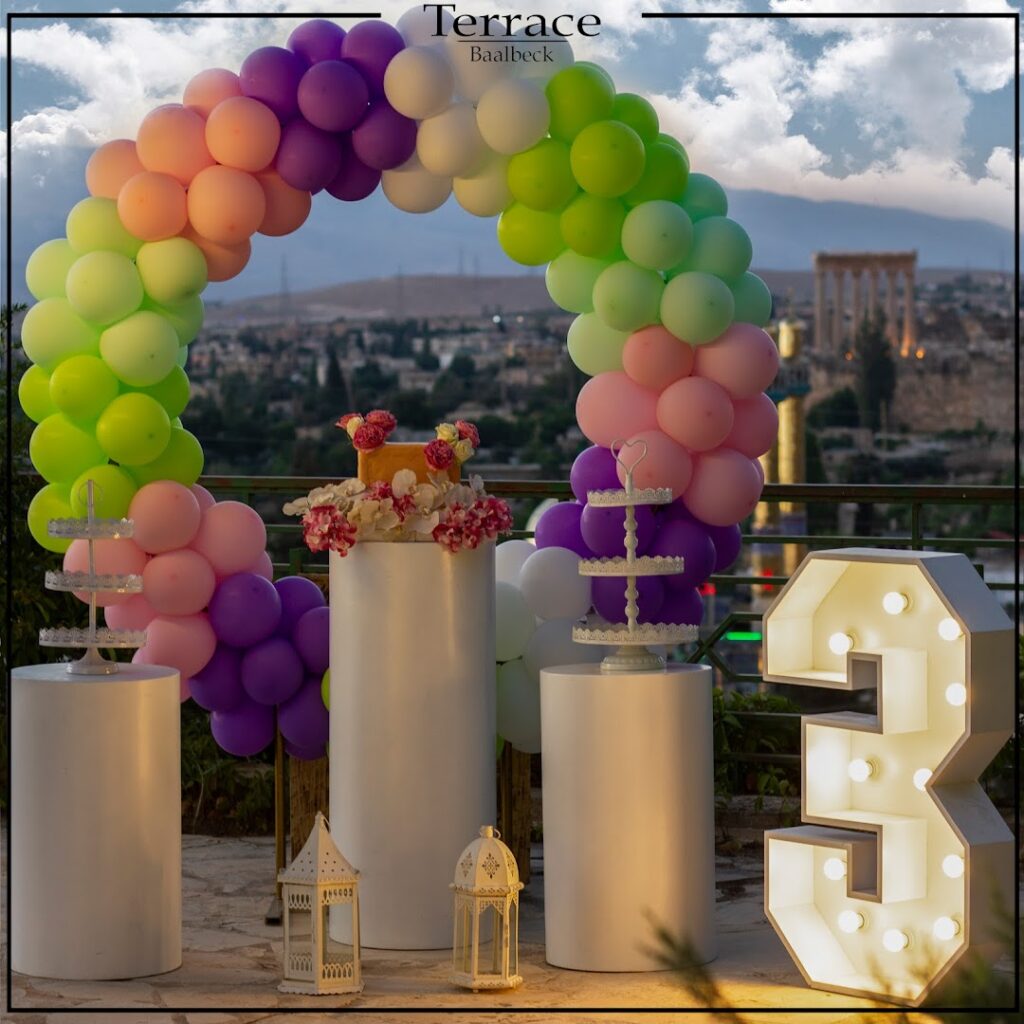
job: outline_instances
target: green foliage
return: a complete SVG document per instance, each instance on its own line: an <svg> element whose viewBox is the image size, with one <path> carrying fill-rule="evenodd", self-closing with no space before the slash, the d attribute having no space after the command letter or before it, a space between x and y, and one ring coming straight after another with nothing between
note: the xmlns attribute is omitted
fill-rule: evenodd
<svg viewBox="0 0 1024 1024"><path fill-rule="evenodd" d="M834 392L814 405L807 414L806 421L808 427L820 430L835 427L856 428L860 426L860 409L856 393L852 388L845 387Z"/></svg>
<svg viewBox="0 0 1024 1024"><path fill-rule="evenodd" d="M854 346L856 362L856 396L859 413L860 425L877 432L885 422L895 392L896 382L896 367L892 355L892 346L886 336L884 318L879 317L872 320L865 319L857 330Z"/></svg>

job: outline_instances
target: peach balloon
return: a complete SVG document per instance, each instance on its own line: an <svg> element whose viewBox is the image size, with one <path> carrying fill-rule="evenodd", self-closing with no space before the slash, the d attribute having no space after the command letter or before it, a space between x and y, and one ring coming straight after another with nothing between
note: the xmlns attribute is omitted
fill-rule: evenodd
<svg viewBox="0 0 1024 1024"><path fill-rule="evenodd" d="M110 606L103 611L106 624L112 628L138 630L145 629L158 613L149 603L142 594L135 594L122 604Z"/></svg>
<svg viewBox="0 0 1024 1024"><path fill-rule="evenodd" d="M728 448L721 448L696 457L691 483L683 497L685 507L698 519L712 526L727 526L742 521L754 510L762 490L762 480L755 463L739 452Z"/></svg>
<svg viewBox="0 0 1024 1024"><path fill-rule="evenodd" d="M658 424L662 431L678 443L695 452L707 451L721 445L732 429L734 416L732 404L727 393L715 383L700 377L691 376L681 379L670 385L661 393L657 405Z"/></svg>
<svg viewBox="0 0 1024 1024"><path fill-rule="evenodd" d="M238 275L247 264L251 254L251 243L248 239L236 245L223 245L201 236L191 225L187 225L180 235L196 244L203 253L206 260L209 281L225 281Z"/></svg>
<svg viewBox="0 0 1024 1024"><path fill-rule="evenodd" d="M635 332L627 339L622 355L623 368L630 378L643 387L658 391L691 373L694 361L694 349L660 325L653 325Z"/></svg>
<svg viewBox="0 0 1024 1024"><path fill-rule="evenodd" d="M140 126L136 143L139 159L146 169L171 175L184 186L188 186L200 171L214 164L214 160L207 147L205 139L205 121L198 113L179 104L168 104L156 108L145 117Z"/></svg>
<svg viewBox="0 0 1024 1024"><path fill-rule="evenodd" d="M258 229L259 233L269 236L283 236L296 230L305 222L311 209L312 197L310 193L293 187L284 181L276 171L268 170L256 175L263 190L266 202L266 213Z"/></svg>
<svg viewBox="0 0 1024 1024"><path fill-rule="evenodd" d="M189 488L198 501L201 512L205 512L206 509L213 506L216 502L216 500L210 491L198 484L194 484Z"/></svg>
<svg viewBox="0 0 1024 1024"><path fill-rule="evenodd" d="M157 241L172 237L182 231L187 221L186 193L184 187L172 176L158 172L142 171L129 179L122 187L117 197L118 216L129 233L146 241Z"/></svg>
<svg viewBox="0 0 1024 1024"><path fill-rule="evenodd" d="M201 511L198 499L188 487L171 480L158 480L142 486L133 497L128 510L128 517L134 521L134 540L141 549L151 554L157 554L184 547L194 539L200 526Z"/></svg>
<svg viewBox="0 0 1024 1024"><path fill-rule="evenodd" d="M200 171L193 180L187 194L188 220L200 235L222 245L238 245L247 240L259 227L266 213L266 201L262 187L253 175L235 168L216 165Z"/></svg>
<svg viewBox="0 0 1024 1024"><path fill-rule="evenodd" d="M620 482L625 484L625 467L635 467L633 474L633 485L638 488L669 488L676 497L682 494L690 483L693 467L693 461L689 453L660 430L655 429L640 432L627 439L633 447L623 447L620 452L620 464L616 467ZM640 457L644 450L646 444L646 455L641 462Z"/></svg>
<svg viewBox="0 0 1024 1024"><path fill-rule="evenodd" d="M94 563L95 573L102 575L141 574L148 558L132 539L95 540ZM64 556L63 569L67 572L89 572L88 542L84 540L73 540ZM96 594L98 606L103 607L127 602L133 595L100 592ZM76 592L75 596L87 604L91 598L88 593Z"/></svg>
<svg viewBox="0 0 1024 1024"><path fill-rule="evenodd" d="M264 550L254 565L250 567L245 571L261 576L270 581L273 581L273 565L269 554Z"/></svg>
<svg viewBox="0 0 1024 1024"><path fill-rule="evenodd" d="M256 562L266 546L266 528L259 514L249 506L237 501L221 502L206 510L202 516L199 530L191 545L208 560L217 574L223 576L245 571Z"/></svg>
<svg viewBox="0 0 1024 1024"><path fill-rule="evenodd" d="M137 155L135 141L127 139L117 139L100 146L89 158L86 168L86 184L91 195L113 199L117 199L120 190L127 180L145 170Z"/></svg>
<svg viewBox="0 0 1024 1024"><path fill-rule="evenodd" d="M607 447L616 439L623 439L639 432L656 428L657 424L656 409L657 397L655 393L640 386L622 371L608 371L596 375L585 383L578 396L576 406L577 421L582 432L592 443Z"/></svg>
<svg viewBox="0 0 1024 1024"><path fill-rule="evenodd" d="M240 83L238 75L226 69L220 68L209 68L195 75L186 86L183 95L183 105L203 117L208 117L213 108L226 99L242 95Z"/></svg>
<svg viewBox="0 0 1024 1024"><path fill-rule="evenodd" d="M180 703L184 703L191 698L191 694L190 679L179 676L179 699Z"/></svg>
<svg viewBox="0 0 1024 1024"><path fill-rule="evenodd" d="M216 577L208 561L199 553L187 547L157 555L149 560L143 572L144 594L149 603L160 615L186 615L198 613L206 607L212 597L216 584Z"/></svg>
<svg viewBox="0 0 1024 1024"><path fill-rule="evenodd" d="M731 432L724 443L726 447L734 449L753 460L770 450L778 431L778 412L774 403L767 394L763 393L752 398L734 402L734 422Z"/></svg>
<svg viewBox="0 0 1024 1024"><path fill-rule="evenodd" d="M184 679L188 679L202 670L213 655L216 645L216 637L205 613L184 616L156 616L147 627L147 644L137 651L132 661L137 664L167 665L176 669Z"/></svg>
<svg viewBox="0 0 1024 1024"><path fill-rule="evenodd" d="M777 373L779 365L779 353L774 341L765 331L752 324L740 322L734 324L714 341L698 348L695 361L694 373L718 383L734 398L743 399L750 398L767 389Z"/></svg>
<svg viewBox="0 0 1024 1024"><path fill-rule="evenodd" d="M270 164L276 153L281 134L280 122L270 108L257 100L244 96L235 96L225 100L212 109L206 121L205 138L208 150L217 162L230 167L253 172L262 170Z"/></svg>

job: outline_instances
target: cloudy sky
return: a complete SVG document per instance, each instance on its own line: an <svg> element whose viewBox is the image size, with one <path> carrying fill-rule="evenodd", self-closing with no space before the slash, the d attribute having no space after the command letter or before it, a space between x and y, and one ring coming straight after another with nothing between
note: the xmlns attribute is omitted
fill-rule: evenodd
<svg viewBox="0 0 1024 1024"><path fill-rule="evenodd" d="M813 200L839 200L1013 227L1013 21L988 17L895 19L878 15L926 10L934 4L920 0L770 0L594 0L568 5L562 0L502 0L501 5L464 0L459 12L594 12L603 19L600 38L573 42L577 59L597 60L611 72L618 88L650 96L666 128L686 144L694 168L714 175L728 188L767 192ZM59 233L66 210L85 194L81 170L92 148L111 138L133 136L145 112L160 103L179 100L184 82L205 66L236 68L257 45L282 44L295 21L284 18L224 19L181 17L157 20L103 18L107 5L46 1L3 4L8 11L80 10L82 17L15 21L12 105L15 273L36 244ZM374 274L431 269L513 271L493 240L493 225L465 215L453 201L427 219L393 211L379 195L353 207L322 194L315 200L314 217L290 240L260 240L247 274L218 288L223 296L274 291L285 257L292 289ZM410 6L409 0L300 0L293 4L271 0L148 0L115 8L195 15L206 12L379 11L392 22ZM743 11L829 14L853 7L865 17L724 19L712 15ZM946 0L946 13L1017 13L1006 0ZM642 20L641 11L684 9L711 15L697 20ZM409 242L395 252L395 229Z"/></svg>

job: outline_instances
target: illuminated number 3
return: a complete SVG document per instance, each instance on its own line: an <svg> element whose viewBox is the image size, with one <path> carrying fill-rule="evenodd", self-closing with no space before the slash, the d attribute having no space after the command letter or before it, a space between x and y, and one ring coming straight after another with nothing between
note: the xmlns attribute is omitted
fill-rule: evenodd
<svg viewBox="0 0 1024 1024"><path fill-rule="evenodd" d="M1011 734L1013 718L1013 631L1006 615L964 555L849 549L812 553L773 602L764 619L764 680L849 690L876 689L876 715L846 712L802 717L802 826L765 833L765 912L809 984L817 988L885 998L916 1005L972 952L992 959L1000 950L1000 916L1012 914L1014 886L1013 836L977 782L979 775Z"/></svg>

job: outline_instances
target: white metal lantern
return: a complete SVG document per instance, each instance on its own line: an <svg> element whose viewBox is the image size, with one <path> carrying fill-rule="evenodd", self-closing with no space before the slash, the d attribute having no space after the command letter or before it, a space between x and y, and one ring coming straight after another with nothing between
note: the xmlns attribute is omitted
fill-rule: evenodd
<svg viewBox="0 0 1024 1024"><path fill-rule="evenodd" d="M279 987L281 992L310 994L356 993L362 991L359 930L358 873L339 851L330 834L327 821L318 811L313 829L301 851L288 868L279 873L284 913L284 977ZM329 917L330 907L349 904L352 915L352 944L350 949L331 948L329 936Z"/></svg>
<svg viewBox="0 0 1024 1024"><path fill-rule="evenodd" d="M484 826L458 859L455 871L455 880L450 886L454 893L454 929L452 982L472 990L516 988L523 981L518 971L519 892L523 887L515 858L510 850L500 839L500 833L492 826Z"/></svg>

